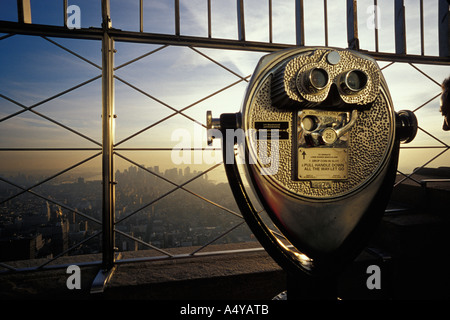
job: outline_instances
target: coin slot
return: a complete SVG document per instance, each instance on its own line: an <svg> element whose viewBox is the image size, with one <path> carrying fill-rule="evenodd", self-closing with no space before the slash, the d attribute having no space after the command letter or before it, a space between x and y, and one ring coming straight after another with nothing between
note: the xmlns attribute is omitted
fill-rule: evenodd
<svg viewBox="0 0 450 320"><path fill-rule="evenodd" d="M306 131L314 131L318 126L318 120L316 116L306 116L302 119L301 124L302 128Z"/></svg>

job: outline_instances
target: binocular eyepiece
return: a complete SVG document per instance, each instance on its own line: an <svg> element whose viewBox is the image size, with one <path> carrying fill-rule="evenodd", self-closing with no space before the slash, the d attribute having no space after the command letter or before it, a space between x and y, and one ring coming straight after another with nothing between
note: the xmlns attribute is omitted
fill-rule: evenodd
<svg viewBox="0 0 450 320"><path fill-rule="evenodd" d="M303 91L310 93L315 93L319 92L327 87L330 83L330 79L327 71L321 68L313 68L303 73L298 73L296 82L297 86L302 86ZM344 72L339 76L338 83L338 87L342 93L347 94L354 94L362 90L366 86L368 78L367 74L363 71L355 69Z"/></svg>

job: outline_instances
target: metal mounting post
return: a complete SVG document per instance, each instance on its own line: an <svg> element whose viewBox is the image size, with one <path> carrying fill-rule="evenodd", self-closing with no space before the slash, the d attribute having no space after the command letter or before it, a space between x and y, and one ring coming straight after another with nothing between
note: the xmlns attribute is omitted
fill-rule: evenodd
<svg viewBox="0 0 450 320"><path fill-rule="evenodd" d="M111 27L110 10L110 4L109 0L104 0L102 3L103 30L102 45L102 190L103 194L102 201L102 266L91 288L91 293L103 292L104 287L111 277L114 270L114 221L115 203L114 154L114 121L115 117L114 98L114 41L108 32Z"/></svg>
<svg viewBox="0 0 450 320"><path fill-rule="evenodd" d="M439 34L438 32L439 38L439 57L448 57L450 54L450 41L449 37L450 33L449 2L444 0L440 0L439 3L438 16L439 14Z"/></svg>
<svg viewBox="0 0 450 320"><path fill-rule="evenodd" d="M406 32L405 11L404 0L396 0L394 5L395 5L394 9L395 21L395 50L396 54L406 54Z"/></svg>
<svg viewBox="0 0 450 320"><path fill-rule="evenodd" d="M114 42L108 32L111 25L109 10L109 0L102 1L103 7L103 25L102 54L102 152L102 170L103 192L103 260L103 265L105 269L109 269L113 266L114 260L114 236L113 232L114 214L114 168L113 157L114 135L114 73L113 69L114 63Z"/></svg>
<svg viewBox="0 0 450 320"><path fill-rule="evenodd" d="M20 23L24 23L31 24L32 22L32 16L31 9L30 0L17 0L18 20Z"/></svg>
<svg viewBox="0 0 450 320"><path fill-rule="evenodd" d="M357 13L357 1L355 0L347 0L347 34L348 48L354 50L359 50L358 26Z"/></svg>

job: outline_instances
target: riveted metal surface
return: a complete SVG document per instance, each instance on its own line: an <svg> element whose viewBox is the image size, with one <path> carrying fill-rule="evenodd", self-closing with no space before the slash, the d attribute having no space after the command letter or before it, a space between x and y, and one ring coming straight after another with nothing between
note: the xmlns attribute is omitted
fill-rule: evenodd
<svg viewBox="0 0 450 320"><path fill-rule="evenodd" d="M355 124L345 137L348 147L348 174L346 179L329 179L324 189L324 184L312 183L311 179L296 179L297 162L302 160L297 155L298 144L297 134L300 130L297 118L297 111L287 108L274 107L271 92L273 73L268 73L255 92L254 96L248 104L247 117L245 125L247 130L255 130L256 124L263 121L289 122L286 131L290 139L271 140L267 139L259 140L249 134L248 143L250 154L259 161L256 165L259 171L263 170L264 178L276 187L293 196L322 199L343 196L362 187L381 169L390 152L394 137L395 118L391 101L384 83L377 90L373 87L382 81L382 76L376 64L371 61L356 56L356 61L351 60L348 53L341 52L342 59L338 64L330 66L334 69L331 77L337 77L338 73L357 67L363 66L370 75L366 88L356 98L351 96L348 100L356 103L373 102L371 108L358 111L358 117ZM299 55L288 62L290 79L286 80L286 84L293 83L295 76L303 67L299 64L302 58L311 59L306 55ZM326 50L316 50L314 56L320 53L322 64L326 56ZM324 149L331 146L319 146ZM319 113L321 109L314 109ZM286 91L291 90L286 87Z"/></svg>

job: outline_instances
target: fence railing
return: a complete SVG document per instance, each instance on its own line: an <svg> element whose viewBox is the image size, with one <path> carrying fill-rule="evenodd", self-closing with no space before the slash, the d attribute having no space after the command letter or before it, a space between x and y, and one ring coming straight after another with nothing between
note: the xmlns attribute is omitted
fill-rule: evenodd
<svg viewBox="0 0 450 320"><path fill-rule="evenodd" d="M2 116L0 123L29 113L75 135L89 143L90 147L1 147L0 152L87 152L91 154L72 165L26 187L0 174L0 181L19 190L1 199L0 206L10 206L17 197L29 194L96 225L90 235L70 246L66 246L51 258L32 268L36 270L55 267L54 261L93 240L101 237L101 260L94 262L102 266L96 287L100 289L120 260L117 256L117 237L156 251L162 256L148 260L169 259L202 255L201 250L225 237L245 224L240 212L206 196L190 187L222 165L218 162L195 174L186 175L186 180L181 182L162 174L155 168L150 169L125 153L130 152L166 152L177 150L171 146L126 146L126 142L179 117L205 130L206 124L189 113L193 108L238 86L247 83L251 74L242 74L202 49L230 50L264 53L291 47L308 45L305 23L311 3L302 0L286 1L294 10L292 20L295 39L291 44L274 42L277 27L274 13L282 10L269 0L265 6L266 13L262 13L267 28L266 41L251 41L246 18L251 14L256 14L257 8L249 6L250 1L239 0L227 2L235 7L235 16L228 23L236 23L236 36L229 38L214 37L215 32L214 7L217 3L210 0L205 1L206 28L204 36L183 35L183 10L195 10L185 1L173 0L173 33L146 32L146 6L153 4L144 0L137 1L134 5L138 18L137 30L117 29L111 16L113 8L108 0L101 1L101 7L97 4L84 4L101 9L100 22L92 27L69 28L68 22L72 16L67 0L62 1L61 25L40 24L32 23L33 9L28 0L22 0L17 7L18 19L0 20L0 45L10 39L24 35L36 36L95 69L98 74L35 103L27 104L0 88L0 99L22 109ZM364 50L360 44L361 25L358 21L362 1L348 0L338 3L346 9L346 42L343 46L368 53L384 64L383 73L399 64L406 65L432 83L434 93L425 101L418 106L407 106L416 112L435 104L440 94L440 82L423 70L430 66L450 66L448 31L448 3L444 0L436 1L436 19L433 25L438 41L438 55L426 54L425 38L427 33L424 21L426 15L422 0L416 2L419 24L419 54L409 54L407 48L405 0L395 0L393 7L394 44L392 52L380 52L379 27L373 27L374 50ZM185 192L191 196L233 217L218 234L212 235L186 254L174 254L150 241L121 230L121 224L136 217L138 213L151 209L160 202L180 191ZM181 108L175 106L119 74L123 69L158 54L163 54L173 47L182 48L216 66L228 76L233 77L230 82ZM40 187L93 160L101 160L101 214L96 217L38 191ZM101 79L101 141L38 110L42 106L96 82ZM116 105L117 88L119 84L169 112L161 118L115 141L117 132L115 126L117 114ZM141 173L167 185L167 189L148 201L143 201L118 217L116 190L119 185L116 165L118 159L138 169ZM431 156L408 174L398 171L402 177L396 185L408 180L414 180L414 175L433 161L448 155L449 143L421 125L418 131L433 141L433 145L418 145L406 146L401 149L439 149L438 153ZM61 43L64 38L83 40L101 41L101 65ZM115 65L116 43L131 44L135 43L149 45L149 51ZM316 11L322 13L323 32L321 45L327 46L332 43L330 32L330 12L336 4L324 0ZM375 24L380 21L378 3L364 1ZM210 152L217 149L200 146L181 149L192 152ZM29 268L20 268L4 262L0 266L7 271L31 270ZM224 254L223 250L207 254ZM180 204L179 212L185 210ZM122 259L128 263L133 259Z"/></svg>

